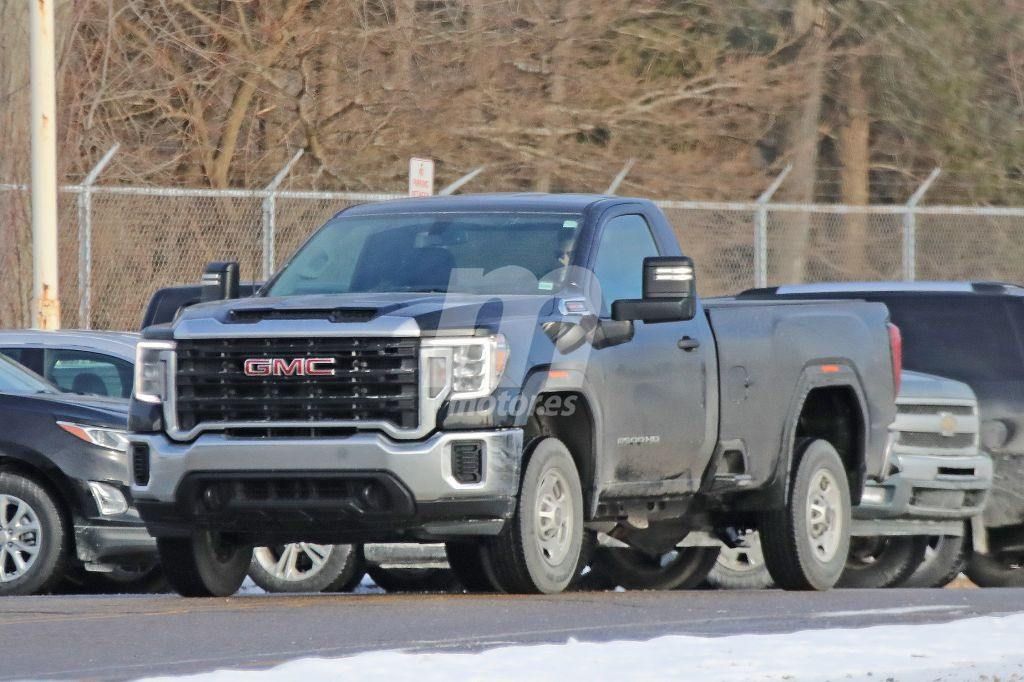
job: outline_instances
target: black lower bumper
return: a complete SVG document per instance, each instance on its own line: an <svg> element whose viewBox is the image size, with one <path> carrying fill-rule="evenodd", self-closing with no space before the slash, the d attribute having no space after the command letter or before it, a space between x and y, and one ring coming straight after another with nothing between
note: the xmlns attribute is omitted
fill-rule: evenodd
<svg viewBox="0 0 1024 682"><path fill-rule="evenodd" d="M75 546L78 559L85 563L116 563L120 560L134 560L144 556L156 554L156 542L144 526L138 523L129 525L119 525L113 524L95 525L81 524L75 526Z"/></svg>
<svg viewBox="0 0 1024 682"><path fill-rule="evenodd" d="M185 478L178 489L174 503L136 500L136 505L150 533L158 537L184 537L199 529L234 534L255 545L302 541L328 544L366 542L434 541L454 537L495 534L513 513L515 501L512 497L464 497L419 503L399 480L387 472L349 472L334 474L319 472L293 472L269 474L265 472L196 472Z"/></svg>

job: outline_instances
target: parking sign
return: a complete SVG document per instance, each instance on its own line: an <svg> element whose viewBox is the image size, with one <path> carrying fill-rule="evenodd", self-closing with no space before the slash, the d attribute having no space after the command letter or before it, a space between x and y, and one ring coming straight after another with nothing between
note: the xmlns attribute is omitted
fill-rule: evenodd
<svg viewBox="0 0 1024 682"><path fill-rule="evenodd" d="M433 195L434 178L434 162L432 159L413 157L410 158L409 173L409 196L416 197L430 196Z"/></svg>

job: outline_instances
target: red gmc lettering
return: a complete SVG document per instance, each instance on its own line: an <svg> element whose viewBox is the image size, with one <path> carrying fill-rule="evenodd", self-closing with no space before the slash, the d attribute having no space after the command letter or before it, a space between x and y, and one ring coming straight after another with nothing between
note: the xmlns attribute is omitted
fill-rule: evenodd
<svg viewBox="0 0 1024 682"><path fill-rule="evenodd" d="M335 372L334 366L336 362L335 358L324 358L248 358L243 363L243 371L246 376L262 377L271 376L333 376Z"/></svg>

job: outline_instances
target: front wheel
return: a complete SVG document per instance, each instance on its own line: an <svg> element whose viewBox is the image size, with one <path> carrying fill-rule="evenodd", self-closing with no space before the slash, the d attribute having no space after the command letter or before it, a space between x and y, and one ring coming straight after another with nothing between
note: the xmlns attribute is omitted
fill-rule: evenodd
<svg viewBox="0 0 1024 682"><path fill-rule="evenodd" d="M899 585L900 587L929 588L943 587L952 582L965 569L970 551L970 543L967 534L959 536L934 536L929 538L924 559L911 576Z"/></svg>
<svg viewBox="0 0 1024 682"><path fill-rule="evenodd" d="M583 502L581 484L575 464L566 446L557 438L544 438L534 447L524 471L515 513L498 536L491 541L484 556L497 587L508 593L559 593L566 589L576 576L583 540Z"/></svg>
<svg viewBox="0 0 1024 682"><path fill-rule="evenodd" d="M48 491L29 478L8 472L0 472L0 595L26 595L47 592L59 583L64 576L68 560L69 548L68 530L55 501Z"/></svg>
<svg viewBox="0 0 1024 682"><path fill-rule="evenodd" d="M995 556L982 554L975 552L971 556L967 564L966 573L971 580L980 587L1024 587L1024 557L1020 556L1000 555Z"/></svg>
<svg viewBox="0 0 1024 682"><path fill-rule="evenodd" d="M708 575L706 581L709 586L720 589L765 589L772 586L772 579L765 564L759 533L755 531L745 534L746 546L732 548L723 547L714 566Z"/></svg>
<svg viewBox="0 0 1024 682"><path fill-rule="evenodd" d="M219 533L207 531L198 531L189 538L159 538L157 544L161 564L168 582L175 591L186 597L224 597L232 595L239 589L248 572L252 556L252 547L233 540Z"/></svg>
<svg viewBox="0 0 1024 682"><path fill-rule="evenodd" d="M294 593L301 592L339 591L352 580L361 567L359 553L354 545L344 544L336 545L299 542L284 545L259 547L254 550L248 573L255 584L268 592Z"/></svg>
<svg viewBox="0 0 1024 682"><path fill-rule="evenodd" d="M907 580L924 560L929 538L922 536L894 536L892 537L858 537L853 539L844 572L836 586L846 588L876 589L896 586Z"/></svg>
<svg viewBox="0 0 1024 682"><path fill-rule="evenodd" d="M849 484L843 463L834 447L826 441L806 439L797 444L794 460L797 464L784 508L762 512L758 523L766 566L776 585L787 590L828 590L837 583L844 569L850 545L851 507Z"/></svg>
<svg viewBox="0 0 1024 682"><path fill-rule="evenodd" d="M657 556L650 555L635 549L615 547L600 547L595 551L591 564L591 571L597 580L611 587L620 586L629 589L655 590L692 589L701 584L714 566L719 554L719 547L682 547Z"/></svg>

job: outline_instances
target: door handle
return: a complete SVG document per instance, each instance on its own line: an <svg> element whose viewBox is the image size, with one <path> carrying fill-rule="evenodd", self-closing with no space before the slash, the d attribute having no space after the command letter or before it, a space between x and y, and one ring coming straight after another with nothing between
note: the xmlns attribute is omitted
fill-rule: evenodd
<svg viewBox="0 0 1024 682"><path fill-rule="evenodd" d="M689 336L684 336L679 340L677 344L679 348L687 352L697 349L700 345L700 341Z"/></svg>

